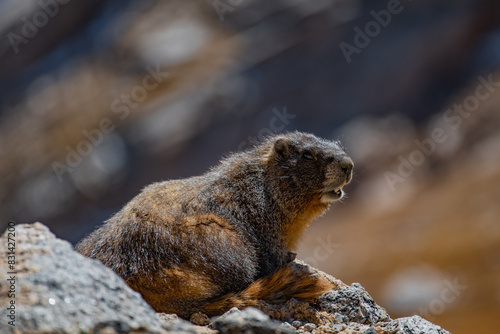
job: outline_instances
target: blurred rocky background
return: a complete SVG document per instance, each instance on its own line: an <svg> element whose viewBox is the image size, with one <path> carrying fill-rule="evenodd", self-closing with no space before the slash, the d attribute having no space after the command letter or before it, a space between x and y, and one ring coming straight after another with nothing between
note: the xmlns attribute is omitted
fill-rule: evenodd
<svg viewBox="0 0 500 334"><path fill-rule="evenodd" d="M500 308L500 2L493 0L371 0L178 0L166 1L142 0L0 0L0 225L4 230L8 221L25 222L42 221L60 237L74 243L117 211L149 182L200 174L229 152L247 147L267 133L300 130L343 141L356 162L356 174L345 203L338 204L310 229L299 250L299 257L347 283L360 282L393 317L418 314L454 333L494 332Z"/></svg>

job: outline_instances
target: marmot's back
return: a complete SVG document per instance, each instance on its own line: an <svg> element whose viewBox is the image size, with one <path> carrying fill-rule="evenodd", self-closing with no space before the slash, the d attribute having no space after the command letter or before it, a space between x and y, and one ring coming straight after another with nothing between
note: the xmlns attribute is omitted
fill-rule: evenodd
<svg viewBox="0 0 500 334"><path fill-rule="evenodd" d="M231 155L206 174L188 179L156 183L147 187L101 227L77 245L77 250L87 256L98 259L118 273L158 311L178 314L184 317L201 310L211 314L222 313L227 307L249 305L254 298L276 299L271 290L262 295L255 287L291 279L285 266L295 257L293 251L303 232L315 217L323 213L330 204L343 196L342 187L350 181L353 163L337 143L320 139L312 135L297 132L270 138L252 150ZM318 283L314 277L307 283L302 278L310 276L307 272L296 285L305 298L324 290L324 283ZM293 288L288 281L288 289L291 293Z"/></svg>

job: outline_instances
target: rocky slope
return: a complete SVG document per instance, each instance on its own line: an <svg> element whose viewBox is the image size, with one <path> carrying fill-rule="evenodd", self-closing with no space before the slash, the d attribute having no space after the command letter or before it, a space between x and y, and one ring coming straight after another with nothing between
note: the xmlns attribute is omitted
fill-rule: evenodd
<svg viewBox="0 0 500 334"><path fill-rule="evenodd" d="M448 332L417 316L392 320L384 309L377 304L359 283L348 286L336 279L318 271L317 275L322 275L333 282L338 288L322 295L315 306L293 300L281 305L270 305L263 302L256 307L243 310L232 309L221 316L210 319L199 313L193 315L189 322L174 315L158 314L144 301L138 293L130 289L123 280L99 262L76 253L68 242L58 239L41 223L11 226L0 239L2 277L0 281L0 302L3 314L0 323L0 332L5 333L240 333L373 333L394 334L427 333L444 334Z"/></svg>

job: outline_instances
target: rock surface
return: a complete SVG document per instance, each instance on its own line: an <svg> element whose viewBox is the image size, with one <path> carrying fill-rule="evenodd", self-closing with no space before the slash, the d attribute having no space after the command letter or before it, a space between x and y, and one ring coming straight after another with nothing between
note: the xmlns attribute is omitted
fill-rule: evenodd
<svg viewBox="0 0 500 334"><path fill-rule="evenodd" d="M341 287L340 289L323 294L320 298L319 303L320 308L335 315L335 318L342 322L348 323L351 322L356 322L364 324L373 324L390 320L390 318L385 309L376 304L375 302L359 283L354 283L349 287Z"/></svg>
<svg viewBox="0 0 500 334"><path fill-rule="evenodd" d="M261 311L255 308L250 307L241 311L235 308L232 309L221 316L215 318L210 326L220 333L235 334L245 332L268 334L273 333L295 333L292 329L282 326L280 322L272 319Z"/></svg>
<svg viewBox="0 0 500 334"><path fill-rule="evenodd" d="M335 283L336 289L322 295L315 306L292 299L281 305L272 305L262 302L256 307L243 310L233 309L220 316L209 319L199 312L191 318L198 326L170 314L157 314L135 291L131 290L121 278L97 261L86 258L74 251L68 242L58 239L41 223L15 226L15 237L5 232L1 238L1 258L2 276L14 271L15 283L6 281L12 277L2 277L0 283L2 314L0 333L190 333L194 334L235 333L312 333L415 334L420 333L443 334L449 333L418 316L392 320L384 309L376 303L358 282L348 286L328 275L317 272ZM6 311L11 299L15 301L15 326L8 324ZM15 239L15 268L10 268L8 253L13 250L8 248L9 237ZM15 298L7 297L14 288Z"/></svg>
<svg viewBox="0 0 500 334"><path fill-rule="evenodd" d="M163 332L161 320L150 306L120 278L97 261L85 257L74 251L68 242L55 238L48 228L39 223L29 225L20 225L15 227L15 273L15 318L15 328L6 322L5 307L10 301L7 292L11 289L10 284L6 284L6 278L2 277L0 284L2 312L2 320L0 324L0 333L8 333L13 331L36 333L58 333L97 332L109 326L120 332L128 332L135 330L145 333L158 333ZM8 273L6 248L8 236L6 232L1 239L2 276Z"/></svg>
<svg viewBox="0 0 500 334"><path fill-rule="evenodd" d="M445 334L449 332L435 325L424 319L419 316L414 316L410 317L401 318L396 320L399 324L399 328L396 334L411 334L415 333L415 334L419 333L432 334Z"/></svg>

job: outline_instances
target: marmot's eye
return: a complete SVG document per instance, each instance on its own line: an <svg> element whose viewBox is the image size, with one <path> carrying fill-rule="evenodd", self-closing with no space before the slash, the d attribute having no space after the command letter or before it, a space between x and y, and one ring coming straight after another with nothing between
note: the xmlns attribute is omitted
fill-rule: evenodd
<svg viewBox="0 0 500 334"><path fill-rule="evenodd" d="M309 152L304 152L303 154L303 158L309 160L314 160L314 156Z"/></svg>

